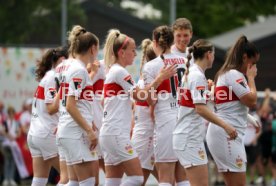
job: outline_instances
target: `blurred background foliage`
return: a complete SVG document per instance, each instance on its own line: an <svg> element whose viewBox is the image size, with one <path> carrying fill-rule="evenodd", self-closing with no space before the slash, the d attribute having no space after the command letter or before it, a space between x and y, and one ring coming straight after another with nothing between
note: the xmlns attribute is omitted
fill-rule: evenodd
<svg viewBox="0 0 276 186"><path fill-rule="evenodd" d="M267 16L276 14L276 0L252 0L248 1L234 0L176 0L176 17L186 17L191 20L194 28L194 34L200 37L206 38L225 32L234 28L248 24L255 21L263 21ZM0 0L0 44L23 44L29 41L35 37L40 37L41 43L47 41L53 37L60 37L61 13L61 0ZM109 6L120 8L124 7L124 11L129 11L130 13L139 17L139 12L149 6L155 10L148 11L156 11L155 16L146 16L142 18L158 24L169 24L170 6L170 1L166 0L138 0L134 1L126 0L86 0L89 1L99 1ZM89 20L82 6L83 0L67 0L68 16L68 28L75 24L85 24ZM126 7L122 5L127 2L133 2L138 3L143 8Z"/></svg>

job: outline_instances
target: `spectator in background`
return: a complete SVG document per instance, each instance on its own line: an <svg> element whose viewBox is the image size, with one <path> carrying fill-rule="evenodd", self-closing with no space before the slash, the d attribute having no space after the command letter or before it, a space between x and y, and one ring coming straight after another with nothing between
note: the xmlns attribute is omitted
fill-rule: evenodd
<svg viewBox="0 0 276 186"><path fill-rule="evenodd" d="M273 110L272 130L272 148L271 158L272 168L271 166L272 174L272 179L271 186L276 186L276 110L274 109ZM276 100L275 97L276 99L276 95L275 93L274 100Z"/></svg>
<svg viewBox="0 0 276 186"><path fill-rule="evenodd" d="M2 178L3 170L4 161L3 156L1 149L3 148L1 148L2 146L2 142L4 138L4 127L3 122L6 121L6 115L4 111L4 105L2 101L0 99L0 178Z"/></svg>
<svg viewBox="0 0 276 186"><path fill-rule="evenodd" d="M271 156L272 139L271 141L272 135L272 119L273 119L271 103L272 103L271 92L269 88L268 87L265 91L265 95L260 108L259 111L259 115L261 120L262 126L262 132L259 141L261 148L261 160L258 167L259 171L259 176L256 181L257 184L261 183L266 186L265 175L265 168L268 164Z"/></svg>
<svg viewBox="0 0 276 186"><path fill-rule="evenodd" d="M29 99L25 100L24 105L24 109L25 109L21 114L19 118L19 120L22 130L23 134L27 135L30 125L31 118L32 102L32 98L27 98Z"/></svg>
<svg viewBox="0 0 276 186"><path fill-rule="evenodd" d="M257 131L256 132L256 128L251 124L249 122L245 131L244 142L244 143L247 156L247 164L249 172L250 180L250 185L254 186L253 185L255 184L255 181L254 181L256 169L257 159L259 157L260 153L260 147L258 144L258 138L259 138L261 134L261 130ZM256 111L251 110L250 114L260 123L260 118L257 114Z"/></svg>
<svg viewBox="0 0 276 186"><path fill-rule="evenodd" d="M17 137L18 137L20 132L18 123L15 119L15 110L13 107L9 107L7 111L8 113L7 121L3 123L4 125L4 139L2 145L2 150L4 157L4 177L3 186L8 186L6 185L15 186L17 185L15 181L14 182L15 170L16 167L15 162L12 153L11 147L13 142L14 144Z"/></svg>
<svg viewBox="0 0 276 186"><path fill-rule="evenodd" d="M7 117L5 112L4 111L4 105L2 101L0 99L0 145L1 143L1 142L3 139L4 130L3 127L4 126L4 122L6 122ZM0 146L1 148L1 145Z"/></svg>
<svg viewBox="0 0 276 186"><path fill-rule="evenodd" d="M4 111L4 105L2 101L0 99L0 128L1 126L0 131L0 143L3 139L3 136L4 132L3 128L4 122L6 122L7 117L5 112Z"/></svg>

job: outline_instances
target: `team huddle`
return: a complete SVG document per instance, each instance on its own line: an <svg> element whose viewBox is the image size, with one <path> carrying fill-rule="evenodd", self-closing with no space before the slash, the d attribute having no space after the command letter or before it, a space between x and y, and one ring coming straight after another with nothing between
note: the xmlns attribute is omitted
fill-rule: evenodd
<svg viewBox="0 0 276 186"><path fill-rule="evenodd" d="M60 171L59 186L90 186L99 184L99 168L105 172L105 186L138 186L145 185L150 173L156 178L159 186L203 186L208 185L207 151L204 143L205 139L210 152L227 186L246 185L246 155L243 143L243 137L248 121L258 128L258 124L248 113L248 107L255 107L257 99L255 80L257 73L256 63L259 59L259 53L254 44L247 40L245 36L240 37L229 51L226 57L225 62L213 80L206 80L205 71L211 68L214 61L215 48L209 41L202 39L196 40L192 45L188 46L193 33L190 21L185 18L178 18L172 26L159 26L153 30L152 39L144 39L141 45L142 55L140 70L140 79L136 84L125 67L133 64L136 53L136 45L134 39L116 29L111 29L108 33L104 46L104 59L98 61L99 41L97 36L80 26L74 26L68 35L68 47L51 49L47 51L37 65L36 76L39 83L33 99L31 124L28 136L28 143L33 160L34 175L31 186L46 186L51 166ZM122 179L124 173L127 177ZM206 134L206 123L208 127Z"/></svg>

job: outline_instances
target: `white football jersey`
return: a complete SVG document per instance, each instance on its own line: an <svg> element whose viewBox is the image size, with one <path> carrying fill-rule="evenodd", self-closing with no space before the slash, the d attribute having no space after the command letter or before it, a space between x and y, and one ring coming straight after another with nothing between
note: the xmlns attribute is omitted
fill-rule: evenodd
<svg viewBox="0 0 276 186"><path fill-rule="evenodd" d="M132 110L132 102L130 96L130 94L135 87L136 87L132 78L128 71L119 64L113 64L107 73L106 78L104 84L104 114L103 123L102 127L100 131L100 136L109 135L118 135L122 134L126 135L130 135L131 124Z"/></svg>
<svg viewBox="0 0 276 186"><path fill-rule="evenodd" d="M66 110L66 106L67 96L75 96L75 99L77 99L77 103L76 105L82 116L92 128L93 114L92 113L93 89L92 82L88 74L85 64L80 61L76 59L71 59L67 62L58 68L64 70L60 72L61 78L60 88L62 89L60 96L61 100L60 109L60 117L58 129L58 138L64 138L79 139L82 135L86 135L86 132L80 127Z"/></svg>
<svg viewBox="0 0 276 186"><path fill-rule="evenodd" d="M58 118L59 118L57 113L52 115L48 114L47 108L46 105L48 103L53 103L56 92L55 75L54 69L50 70L50 72L49 70L41 80L36 90L33 100L32 108L31 125L29 130L29 134L33 136L40 137L45 137L49 135L50 135L54 136L55 134L58 122Z"/></svg>
<svg viewBox="0 0 276 186"><path fill-rule="evenodd" d="M171 53L173 53L181 56L187 59L187 57L189 53L189 47L186 47L186 51L185 52L181 52L180 49L179 51L175 45L172 45L171 49ZM194 63L194 59L192 54L192 57L190 61L190 65L191 67Z"/></svg>
<svg viewBox="0 0 276 186"><path fill-rule="evenodd" d="M136 101L135 104L135 124L133 129L133 133L144 134L147 132L153 132L154 128L154 125L152 117L151 118L150 108L147 102L145 101ZM142 89L144 88L144 82L141 78L137 83L137 86Z"/></svg>
<svg viewBox="0 0 276 186"><path fill-rule="evenodd" d="M196 64L189 69L189 73L187 79L187 83L184 77L182 82L183 86L180 91L180 106L178 114L178 121L174 130L173 135L181 135L174 145L174 149L183 150L186 145L196 145L200 144L204 141L205 133L205 124L203 118L196 112L195 108L195 104L207 104L207 97L208 87L206 78L202 69Z"/></svg>
<svg viewBox="0 0 276 186"><path fill-rule="evenodd" d="M240 102L239 98L249 93L250 93L250 89L247 84L247 82L243 74L236 70L231 70L223 74L218 78L215 91L216 113L220 117L229 124L233 125L237 130L243 134L247 124L247 117L248 109L245 105Z"/></svg>
<svg viewBox="0 0 276 186"><path fill-rule="evenodd" d="M143 72L143 76L144 80L146 86L152 83L159 73L164 66L168 64L168 66L177 64L177 74L169 79L164 80L161 84L157 89L158 100L155 106L154 112L156 117L156 125L161 126L165 123L169 122L173 118L168 117L169 115L176 118L177 111L178 107L178 87L180 87L182 78L185 72L186 68L185 62L185 58L175 54L164 54L164 61L160 56L151 61L145 64Z"/></svg>

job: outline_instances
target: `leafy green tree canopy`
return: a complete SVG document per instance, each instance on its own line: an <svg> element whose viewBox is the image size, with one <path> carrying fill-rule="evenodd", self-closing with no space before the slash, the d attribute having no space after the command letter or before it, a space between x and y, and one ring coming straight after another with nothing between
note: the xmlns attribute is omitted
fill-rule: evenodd
<svg viewBox="0 0 276 186"><path fill-rule="evenodd" d="M33 44L45 43L46 44L50 42L53 43L60 43L60 37L61 33L60 29L61 21L61 0L0 0L0 24L1 22L0 31L0 44L21 44L28 43L29 40L36 41L36 37L38 42ZM77 4L75 0L67 0L68 16L68 29L74 24L83 24L86 20L85 14L79 4Z"/></svg>

